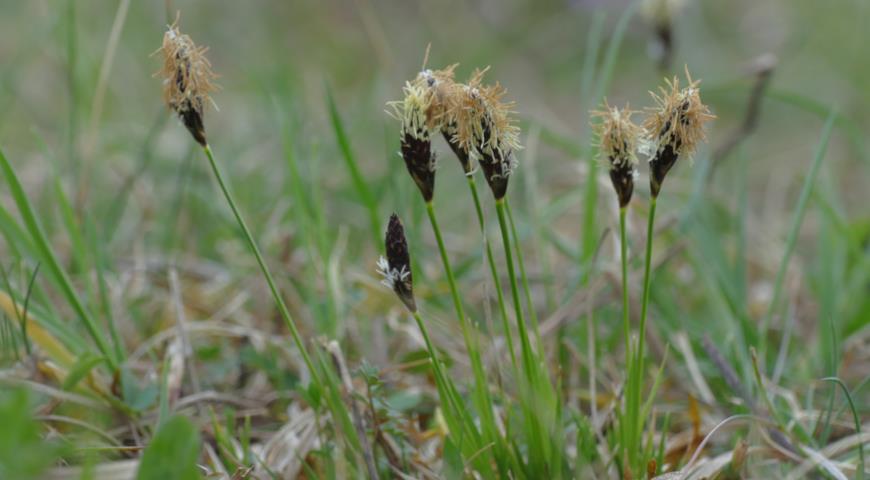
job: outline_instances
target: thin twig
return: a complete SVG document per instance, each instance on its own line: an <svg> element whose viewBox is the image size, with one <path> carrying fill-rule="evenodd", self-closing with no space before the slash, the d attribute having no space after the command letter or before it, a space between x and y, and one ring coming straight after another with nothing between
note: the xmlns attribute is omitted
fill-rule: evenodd
<svg viewBox="0 0 870 480"><path fill-rule="evenodd" d="M752 63L749 72L754 76L755 81L747 103L742 123L715 149L711 156L711 164L707 174L707 182L710 182L717 168L741 142L751 135L757 128L760 116L762 100L778 61L777 57L772 54L767 53L756 58Z"/></svg>
<svg viewBox="0 0 870 480"><path fill-rule="evenodd" d="M740 381L735 370L722 355L709 338L708 334L702 340L702 344L708 355L722 375L727 385L735 394L741 398L749 409L756 415L760 417L766 417L765 413L759 408L744 386ZM797 449L782 431L772 428L768 428L767 431L773 443L792 453L797 453ZM775 415L775 412L771 410L768 415Z"/></svg>
<svg viewBox="0 0 870 480"><path fill-rule="evenodd" d="M738 397L742 399L749 409L752 411L756 410L755 402L739 379L735 370L716 347L711 340L709 335L705 335L702 340L702 345L708 356L719 371L728 386Z"/></svg>

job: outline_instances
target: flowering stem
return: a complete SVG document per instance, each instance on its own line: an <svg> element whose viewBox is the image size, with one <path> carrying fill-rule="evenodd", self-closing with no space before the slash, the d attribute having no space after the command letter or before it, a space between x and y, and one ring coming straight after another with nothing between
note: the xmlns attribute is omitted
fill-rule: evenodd
<svg viewBox="0 0 870 480"><path fill-rule="evenodd" d="M264 276L281 315L294 340L302 356L314 383L320 385L319 375L312 362L296 325L277 288L272 275L261 254L254 238L241 215L231 194L224 180L221 172L215 160L211 149L207 144L203 148L218 183L251 249Z"/></svg>
<svg viewBox="0 0 870 480"><path fill-rule="evenodd" d="M629 368L631 361L630 336L629 302L628 287L627 258L626 216L626 208L622 207L619 212L620 232L620 242L622 285L623 317L623 321L625 344L626 368Z"/></svg>
<svg viewBox="0 0 870 480"><path fill-rule="evenodd" d="M455 279L453 275L443 238L435 216L434 205L430 200L426 204L427 211L436 239L449 285L455 309L459 319L465 343L469 354L476 385L474 395L481 418L481 422L485 431L491 437L498 434L492 412L492 405L477 343L466 318Z"/></svg>
<svg viewBox="0 0 870 480"><path fill-rule="evenodd" d="M479 224L485 248L487 259L497 296L499 308L503 323L504 332L514 371L518 373L518 368L506 306L491 246L486 234L484 217L475 181L473 176L467 176L469 187L474 201Z"/></svg>
<svg viewBox="0 0 870 480"><path fill-rule="evenodd" d="M625 446L627 450L628 467L643 467L637 463L637 457L641 452L641 443L644 420L640 413L643 381L645 332L650 290L650 280L654 222L657 200L657 196L653 195L651 199L648 217L646 250L640 323L636 349L634 353L633 364L629 366L629 373L626 404L628 428L628 440Z"/></svg>
<svg viewBox="0 0 870 480"><path fill-rule="evenodd" d="M638 367L641 368L643 363L643 349L645 341L645 331L648 308L650 289L651 260L654 228L654 222L657 200L655 196L651 198L650 208L648 216L647 237L644 272L642 301L640 322L639 327L639 334L637 358Z"/></svg>
<svg viewBox="0 0 870 480"><path fill-rule="evenodd" d="M513 264L513 260L511 250L511 243L506 216L506 201L504 197L496 200L496 209L498 216L508 271L511 284L511 288L514 308L517 319L519 334L522 350L525 372L529 381L533 381L535 376L534 363L534 358L522 309L516 275Z"/></svg>
<svg viewBox="0 0 870 480"><path fill-rule="evenodd" d="M456 313L462 325L466 324L466 319L461 300L452 271L446 249L434 210L434 204L430 201L426 203L427 213L436 238L437 243L449 285Z"/></svg>
<svg viewBox="0 0 870 480"><path fill-rule="evenodd" d="M505 198L505 205L509 222L516 255L525 296L527 307L531 322L532 329L534 330L538 347L541 348L542 343L539 329L537 316L531 294L528 279L525 268L520 243L512 213L512 209Z"/></svg>
<svg viewBox="0 0 870 480"><path fill-rule="evenodd" d="M423 321L419 313L420 312L414 311L413 316L422 335L432 363L436 384L443 403L445 404L447 417L451 420L449 426L453 429L457 428L456 420L464 424L461 417L464 411L461 407L461 403L455 390L448 383L447 377L442 369L442 365Z"/></svg>
<svg viewBox="0 0 870 480"><path fill-rule="evenodd" d="M620 432L623 437L623 460L630 463L624 467L631 468L630 453L636 449L633 443L635 438L630 436L629 431L637 423L634 414L638 409L634 387L636 374L632 371L633 359L631 344L631 334L629 314L628 282L627 273L627 249L626 226L626 208L622 207L619 212L620 232L620 247L622 275L623 324L625 341L625 364L628 377L625 408L626 410L620 423Z"/></svg>

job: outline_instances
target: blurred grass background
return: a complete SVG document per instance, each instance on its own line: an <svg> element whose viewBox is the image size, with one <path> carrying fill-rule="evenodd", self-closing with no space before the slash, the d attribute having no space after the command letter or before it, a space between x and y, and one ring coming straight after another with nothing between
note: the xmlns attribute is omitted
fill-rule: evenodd
<svg viewBox="0 0 870 480"><path fill-rule="evenodd" d="M609 32L628 1L458 2L415 3L358 0L345 2L174 2L170 8L182 11L182 26L201 44L207 45L223 91L215 97L221 112L208 114L208 129L235 151L233 162L242 174L266 171L278 181L281 136L271 106L274 98L284 98L298 125L300 146L319 143L324 170L339 187L345 176L333 162L335 147L325 115L324 84L333 86L357 156L373 179L395 166L393 123L383 112L385 102L396 98L404 81L420 68L427 44L432 43L431 67L460 62L460 78L476 67L492 66L491 77L505 84L523 120L581 146L587 139L589 99L580 98L585 47L595 15L607 14L603 28ZM133 2L121 34L99 117L91 110L117 2L91 2L70 7L57 2L9 2L2 6L0 57L3 61L0 131L10 158L46 155L33 147L35 137L52 153L51 169L88 172L87 190L95 191L118 186L118 179L136 168L134 145L141 146L161 114L159 82L151 76L159 62L149 55L158 47L167 16L164 2ZM755 56L773 52L779 59L771 96L764 102L764 119L757 134L746 143L754 192L766 191L772 181L786 184L803 170L796 158L811 151L820 120L780 97L814 102L820 108L834 107L850 122L856 137L867 130L869 72L864 58L870 7L865 2L839 0L823 7L810 1L688 2L675 23L675 73L687 63L695 77L703 79L708 100L720 118L710 136L714 145L741 116L748 87L743 71ZM649 57L652 28L637 16L631 21L608 96L612 103L650 104L647 93L663 77ZM178 163L188 143L178 128L159 129L153 148L158 172ZM828 165L841 172L866 170L867 152L862 137L835 143ZM569 179L574 157L544 150L539 167L540 183L549 185L551 177ZM848 207L862 206L859 175L842 175L836 179ZM73 155L65 147L72 137Z"/></svg>
<svg viewBox="0 0 870 480"><path fill-rule="evenodd" d="M175 2L168 8L182 12L182 26L200 43L206 45L223 89L215 98L221 112L210 112L206 121L218 150L226 150L239 186L255 184L260 195L245 202L253 208L269 209L267 198L278 199L286 172L281 166L282 130L276 125L275 102L292 118L294 149L314 149L327 192L340 191L347 182L325 113L324 85L332 86L355 153L369 177L377 181L396 168L394 122L382 113L386 101L397 98L404 80L420 68L426 47L431 42L430 67L460 63L460 79L476 67L492 66L491 77L505 84L526 127L540 127L544 136L535 175L549 189L574 188L580 181L576 147L588 143L588 109L597 106L582 89L586 44L597 15L606 15L602 28L609 33L628 1L465 2L357 2ZM97 211L112 205L98 196L121 189L125 178L140 167L143 147L150 151L149 174L138 178L131 195L153 188L143 199L145 204L170 192L189 146L183 132L160 123L166 115L158 101L157 59L149 56L159 45L168 10L163 2L132 2L120 36L100 112L92 110L117 2L90 2L72 7L56 2L9 2L0 7L2 78L0 131L9 157L29 168L79 176L77 188ZM761 53L773 53L780 59L757 133L745 143L754 209L761 224L775 226L787 221L782 191L798 186L820 127L818 111L834 107L845 119L826 163L847 213L862 214L868 154L863 136L867 129L869 68L864 60L870 16L866 2L840 0L825 6L809 1L688 2L675 22L675 73L687 63L695 77L703 79L706 98L720 118L710 133L713 146L740 120L750 85L743 71ZM646 92L659 84L662 76L649 56L652 28L637 15L631 20L607 96L612 103L630 102L638 108L650 103ZM337 197L326 203L335 220L362 227L354 199ZM150 231L141 202L135 201L124 217ZM552 134L565 142L547 142ZM449 184L447 172L438 184Z"/></svg>
<svg viewBox="0 0 870 480"><path fill-rule="evenodd" d="M60 256L70 266L77 284L97 298L90 271L58 205L56 179L68 197L85 239L97 236L96 261L106 265L115 301L115 317L128 352L167 326L165 275L138 285L139 271L178 260L219 286L186 292L191 308L207 319L241 290L241 324L286 335L271 314L272 306L230 216L216 195L203 158L160 100L159 58L152 56L176 10L181 12L181 29L205 46L222 88L205 120L210 142L230 175L232 186L306 333L341 337L355 362L363 357L383 367L393 364L391 297L376 285L374 264L381 247L349 175L327 111L327 91L332 91L351 149L377 202L382 223L393 210L405 217L434 320L442 330L454 329L429 230L420 225L424 210L398 156L398 124L385 113L385 102L398 99L405 80L415 76L431 43L428 65L436 69L457 62L462 80L476 67L492 66L488 78L503 83L523 125L521 163L511 187L543 321L560 306L569 305L568 334L579 347L586 345L577 296L580 291L579 239L591 135L587 111L597 107L593 74L601 60L588 55L605 44L630 2L620 0L534 1L215 1L130 2L102 88L100 79L119 2L30 1L0 3L0 145L18 172ZM652 57L654 30L637 11L631 16L606 95L611 104L651 105L648 92L688 65L693 77L701 79L704 98L718 118L709 129L710 144L672 173L659 208L674 215L679 227L662 237L663 249L683 247L656 277L652 323L662 339L686 330L698 355L703 334L713 335L721 349L745 361L740 321L757 322L765 313L799 192L831 109L839 115L785 281L784 298L796 322L776 322L771 339L771 364L783 337L794 335L781 372L792 384L806 387L811 378L839 373L853 386L867 377L870 312L870 268L868 264L870 132L870 3L860 0L734 0L687 1L674 21L674 60L670 72L662 72ZM459 273L472 299L487 296L475 225L455 162L442 144L436 197ZM758 129L727 159L708 187L703 181L711 153L741 122L754 78L748 73L752 60L768 52L779 60L761 106ZM618 308L602 300L603 355L619 346ZM201 358L215 379L236 368L232 355L201 344ZM618 251L612 235L605 239L596 261L597 277L609 282L617 269ZM617 219L608 184L601 182L597 233L611 231ZM635 252L641 250L642 215L629 218ZM649 195L643 179L637 188L641 206ZM18 258L3 244L5 258L15 264ZM831 347L830 326L841 343ZM704 360L705 375L716 371ZM264 368L259 356L250 365Z"/></svg>

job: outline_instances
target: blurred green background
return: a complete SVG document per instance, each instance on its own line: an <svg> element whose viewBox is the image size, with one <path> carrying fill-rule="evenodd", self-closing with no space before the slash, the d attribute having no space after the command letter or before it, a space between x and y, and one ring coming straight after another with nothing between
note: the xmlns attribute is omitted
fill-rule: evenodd
<svg viewBox="0 0 870 480"><path fill-rule="evenodd" d="M223 90L214 97L221 112L210 112L206 121L217 150L233 148L233 162L244 171L277 166L279 136L269 98L289 95L305 139L332 138L324 114L324 84L332 84L356 152L372 175L379 176L394 163L393 122L383 114L385 102L399 97L402 83L419 69L427 45L431 43L430 67L459 63L459 78L465 78L474 67L492 66L490 77L504 83L522 118L578 144L585 143L590 100L581 97L589 31L601 14L606 36L629 2L623 1L450 1L428 2L380 1L173 1L168 9L181 11L181 26L197 43L211 47L209 55ZM133 145L141 145L159 113L159 79L152 78L160 59L148 56L159 47L167 17L165 1L131 2L108 79L102 110L96 119L91 109L118 2L74 2L74 32L69 31L70 10L65 1L4 2L0 9L0 60L2 67L0 134L11 158L27 164L48 161L57 168L73 168L77 161L89 166L91 188L111 187L118 176L135 168ZM822 108L835 107L863 134L867 129L870 70L865 54L870 34L870 5L862 0L730 1L686 1L675 21L674 74L686 63L695 77L702 79L707 99L720 118L710 132L714 145L740 117L748 88L743 70L759 54L773 53L779 60L772 91L810 98ZM819 128L818 118L775 98L766 100L759 132L746 144L759 191L778 177L797 175ZM662 76L649 56L652 27L638 15L631 20L607 96L613 104L629 101L638 108L650 103L646 92L659 84ZM177 158L188 143L181 130L171 127L160 133L155 149L159 157ZM857 145L837 144L828 163L844 171L859 169L864 153ZM572 156L549 154L540 163L543 174L571 181L565 170L575 167ZM852 205L862 205L859 175L839 176ZM66 146L73 122L76 152L89 148L91 158L69 158ZM331 165L332 140L323 144L324 165ZM45 159L34 138L41 138L54 157Z"/></svg>
<svg viewBox="0 0 870 480"><path fill-rule="evenodd" d="M214 97L221 112L210 112L206 121L217 150L234 149L232 162L243 172L278 167L280 131L269 103L276 97L286 97L305 141L332 139L324 113L324 84L333 86L356 153L373 177L396 165L394 124L383 112L385 102L399 97L402 83L420 68L427 45L431 43L430 67L459 63L459 78L465 78L474 67L492 66L490 77L505 84L521 118L581 146L587 139L589 99L581 96L589 32L599 15L607 15L602 24L607 35L628 3L624 1L548 1L416 2L359 0L342 2L172 1L167 9L181 11L181 28L210 50L209 55L223 90ZM0 61L2 65L0 134L10 157L27 164L49 163L55 168L75 170L80 163L90 177L87 184L93 191L117 186L117 178L136 168L135 155L160 112L158 58L149 56L159 45L168 14L165 1L131 2L108 77L101 112L91 111L118 2L74 2L74 12L62 1L4 2L0 9ZM719 117L710 134L714 145L741 116L748 86L743 73L753 58L770 52L780 59L771 90L780 96L800 96L822 108L834 107L852 122L856 138L867 131L870 72L865 52L870 36L870 5L863 1L686 1L675 21L675 74L687 63L694 77L702 79L707 99ZM759 132L746 143L756 192L800 174L820 126L818 118L778 98L767 98ZM649 57L652 27L638 15L631 20L608 94L611 103L650 104L647 94L663 77ZM863 137L836 143L827 163L840 172L867 172ZM539 164L545 185L552 177L571 183L575 157L548 152ZM177 158L187 148L183 130L161 129L154 148L159 159ZM864 206L861 175L839 175L849 206ZM340 168L332 168L333 141L323 141L321 162L340 180ZM75 149L72 156L66 146L72 136Z"/></svg>

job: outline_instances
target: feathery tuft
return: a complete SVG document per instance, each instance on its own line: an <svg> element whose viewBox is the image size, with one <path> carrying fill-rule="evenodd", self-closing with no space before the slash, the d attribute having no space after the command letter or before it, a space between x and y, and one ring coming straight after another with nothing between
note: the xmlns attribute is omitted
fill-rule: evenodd
<svg viewBox="0 0 870 480"><path fill-rule="evenodd" d="M458 65L454 64L440 70L423 69L415 78L414 83L426 89L430 99L429 106L425 113L427 124L432 132L434 132L444 128L444 124L447 118L447 114L453 101L454 93L456 86L454 79L454 70Z"/></svg>
<svg viewBox="0 0 870 480"><path fill-rule="evenodd" d="M635 112L627 106L622 109L610 107L605 99L604 110L591 112L593 117L598 117L602 120L595 127L599 143L599 150L601 157L607 160L611 180L619 200L620 207L624 208L629 204L633 191L635 178L637 174L636 167L637 163L636 152L638 145L638 140L643 131L641 127L632 122L631 117Z"/></svg>
<svg viewBox="0 0 870 480"><path fill-rule="evenodd" d="M482 81L486 70L477 70L467 85L459 86L452 97L451 109L448 115L449 123L454 130L451 138L451 148L454 141L462 151L474 153L482 168L486 179L497 201L505 196L509 177L516 165L514 150L520 148L519 139L519 128L515 125L511 115L513 104L501 101L507 91L499 84L483 85Z"/></svg>
<svg viewBox="0 0 870 480"><path fill-rule="evenodd" d="M163 78L163 99L167 106L177 113L184 124L198 143L203 146L207 146L203 117L206 105L212 101L209 94L218 89L212 82L216 76L211 69L211 64L205 56L208 47L197 47L188 35L181 33L178 27L178 19L168 28L164 36L162 46L158 51L162 53L164 61L160 74Z"/></svg>
<svg viewBox="0 0 870 480"><path fill-rule="evenodd" d="M687 87L680 89L678 77L674 77L672 81L666 80L667 88L661 86L660 95L650 92L658 106L651 110L644 124L647 134L648 147L651 152L650 164L651 172L650 179L652 195L657 196L665 177L681 155L691 157L699 143L706 140L704 124L715 117L702 102L700 96L699 81L693 81L686 68Z"/></svg>

